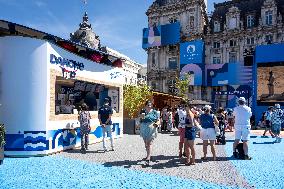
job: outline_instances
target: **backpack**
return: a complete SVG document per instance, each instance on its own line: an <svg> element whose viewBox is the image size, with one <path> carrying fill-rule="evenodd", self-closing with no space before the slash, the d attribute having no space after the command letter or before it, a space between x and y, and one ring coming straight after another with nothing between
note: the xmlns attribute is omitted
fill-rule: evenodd
<svg viewBox="0 0 284 189"><path fill-rule="evenodd" d="M244 159L245 157L244 151L243 148L243 143L239 143L236 148L236 152L238 153L238 159Z"/></svg>

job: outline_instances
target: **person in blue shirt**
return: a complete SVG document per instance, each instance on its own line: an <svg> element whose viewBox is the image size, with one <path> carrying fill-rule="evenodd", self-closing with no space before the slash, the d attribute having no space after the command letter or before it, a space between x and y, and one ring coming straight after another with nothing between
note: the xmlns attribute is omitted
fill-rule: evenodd
<svg viewBox="0 0 284 189"><path fill-rule="evenodd" d="M216 159L216 153L214 145L215 145L216 135L215 125L219 125L219 121L217 119L214 115L215 114L211 114L211 106L206 105L205 108L204 115L203 113L200 117L200 123L202 127L201 131L200 136L203 141L203 150L204 156L200 159L207 160L207 148L208 144L210 145L213 158L214 162ZM209 139L209 143L208 142Z"/></svg>
<svg viewBox="0 0 284 189"><path fill-rule="evenodd" d="M100 108L99 109L98 113L98 117L101 127L102 125L103 137L103 148L106 153L107 149L105 139L107 135L110 136L111 146L111 151L114 151L113 137L112 134L112 124L111 117L113 113L113 110L111 106L109 106L109 100L110 99L106 98L104 100L104 105Z"/></svg>

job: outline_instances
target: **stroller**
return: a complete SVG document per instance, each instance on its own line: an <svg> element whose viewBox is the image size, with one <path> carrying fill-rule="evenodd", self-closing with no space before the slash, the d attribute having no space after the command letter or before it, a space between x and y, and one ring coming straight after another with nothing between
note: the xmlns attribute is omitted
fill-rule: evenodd
<svg viewBox="0 0 284 189"><path fill-rule="evenodd" d="M218 125L220 132L221 133L218 133L217 137L216 135L217 144L221 144L224 145L226 144L225 129L225 123L220 121L219 123L219 127Z"/></svg>

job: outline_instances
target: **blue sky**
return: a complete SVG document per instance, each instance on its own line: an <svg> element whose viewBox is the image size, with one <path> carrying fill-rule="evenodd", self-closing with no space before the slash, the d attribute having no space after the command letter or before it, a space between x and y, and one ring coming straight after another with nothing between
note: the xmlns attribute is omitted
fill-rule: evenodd
<svg viewBox="0 0 284 189"><path fill-rule="evenodd" d="M85 11L87 11L89 16L89 20L92 24L93 29L100 37L102 45L112 48L128 56L139 63L145 64L147 61L147 54L142 48L142 29L147 26L147 17L145 13L148 7L152 4L153 0L88 0L86 6L84 5L83 0L0 0L0 19L6 20L20 24L64 38L69 40L70 33L75 31L78 27L78 24L82 21L82 17ZM208 9L213 11L213 2L222 2L225 0L208 0Z"/></svg>

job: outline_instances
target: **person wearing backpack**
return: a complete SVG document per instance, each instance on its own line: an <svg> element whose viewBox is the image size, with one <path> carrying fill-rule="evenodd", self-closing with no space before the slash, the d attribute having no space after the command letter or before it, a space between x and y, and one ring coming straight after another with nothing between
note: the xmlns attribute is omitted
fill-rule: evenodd
<svg viewBox="0 0 284 189"><path fill-rule="evenodd" d="M234 109L233 114L235 118L235 140L233 146L233 156L236 158L240 157L239 156L237 151L237 147L241 139L242 139L243 143L244 158L243 159L247 160L251 160L251 158L248 154L248 144L251 126L250 121L250 119L252 115L251 108L247 106L246 105L246 100L244 97L240 97L238 101L239 104L240 105L235 108Z"/></svg>
<svg viewBox="0 0 284 189"><path fill-rule="evenodd" d="M112 108L109 104L109 100L110 99L106 98L104 100L104 105L100 108L98 112L98 116L99 122L102 127L103 137L103 148L104 152L108 151L106 147L106 143L105 138L108 136L106 135L110 136L111 147L111 151L114 151L113 137L112 134L112 122L111 117L113 113L113 109Z"/></svg>
<svg viewBox="0 0 284 189"><path fill-rule="evenodd" d="M88 110L88 107L84 102L81 107L81 110L79 116L80 127L81 141L81 152L84 153L88 150L88 146L89 140L88 136L91 130L90 124L90 120L91 118L90 114Z"/></svg>

